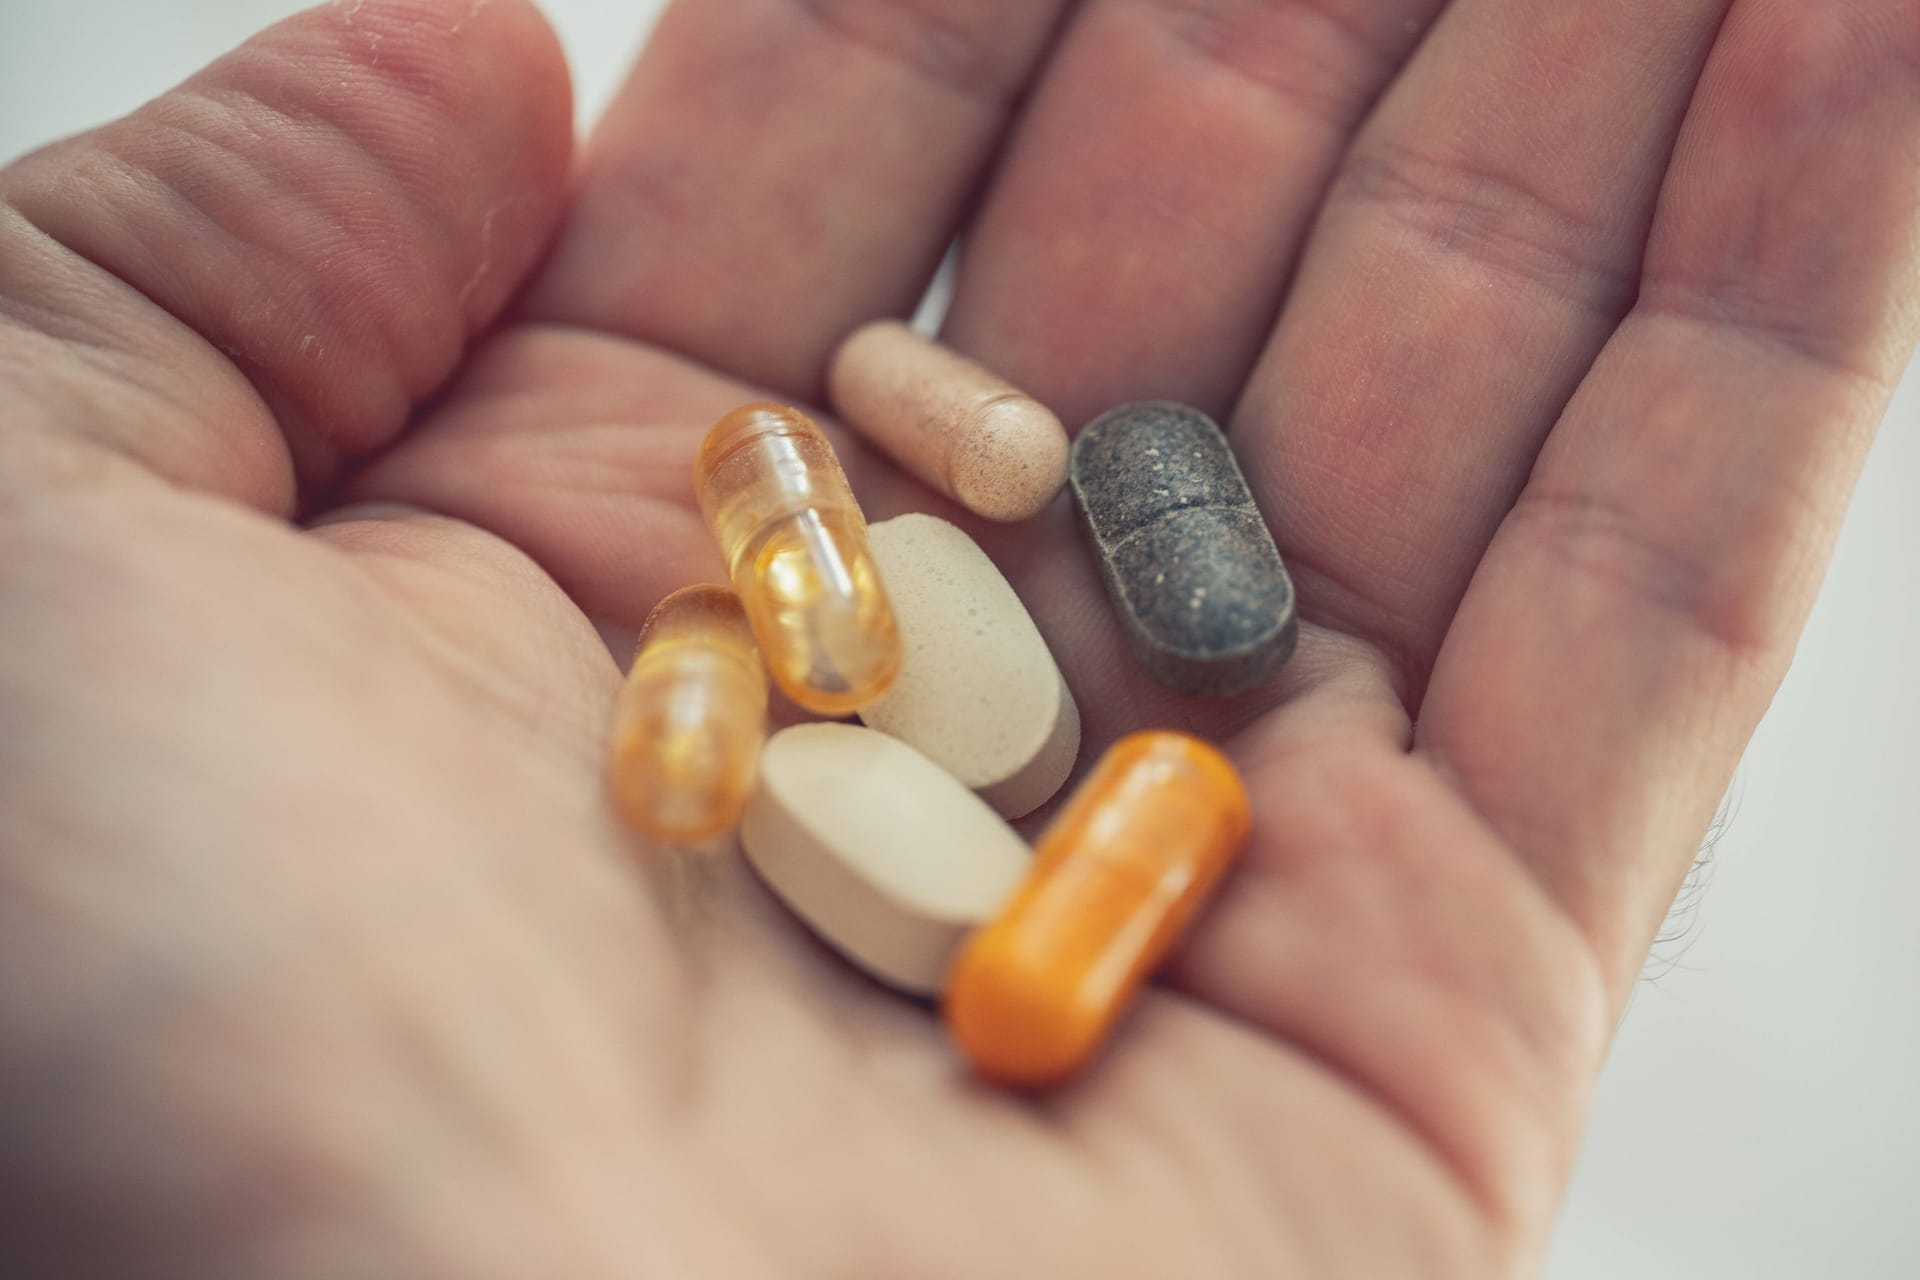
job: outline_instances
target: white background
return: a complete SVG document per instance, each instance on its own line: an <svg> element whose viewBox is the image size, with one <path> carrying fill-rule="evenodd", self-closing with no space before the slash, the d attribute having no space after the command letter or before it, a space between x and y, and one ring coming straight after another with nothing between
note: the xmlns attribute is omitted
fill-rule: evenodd
<svg viewBox="0 0 1920 1280"><path fill-rule="evenodd" d="M1914 1000L1920 969L1920 817L1906 799L1920 781L1920 755L1909 742L1920 719L1920 577L1912 555L1920 546L1920 379L1911 377L1881 437L1793 672L1749 753L1735 789L1736 808L1683 941L1664 946L1627 1019L1600 1091L1589 1141L1553 1253L1551 1280L1871 1280L1920 1277L1920 1007ZM0 0L0 158L131 108L272 19L301 6L284 0ZM546 0L572 56L583 121L609 98L637 39L658 10L657 0Z"/></svg>

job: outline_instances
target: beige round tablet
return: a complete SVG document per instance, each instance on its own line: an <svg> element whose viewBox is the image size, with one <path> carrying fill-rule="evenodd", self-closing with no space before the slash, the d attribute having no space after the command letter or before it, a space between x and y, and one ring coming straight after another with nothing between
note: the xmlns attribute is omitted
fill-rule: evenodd
<svg viewBox="0 0 1920 1280"><path fill-rule="evenodd" d="M940 990L955 951L968 933L993 915L1026 875L1031 853L1019 836L980 799L907 744L873 730L837 722L792 726L772 736L761 758L759 783L739 832L748 859L772 890L826 942L879 980L927 996Z"/></svg>
<svg viewBox="0 0 1920 1280"><path fill-rule="evenodd" d="M980 365L892 320L865 325L845 340L833 360L828 375L829 396L839 417L913 474L980 516L997 521L1025 520L1041 512L1066 483L1069 441L1059 419L1049 410Z"/></svg>
<svg viewBox="0 0 1920 1280"><path fill-rule="evenodd" d="M1016 592L981 548L953 524L925 514L908 514L870 526L871 551L893 604L905 654L900 673L887 693L858 713L868 725L901 739L949 771L1007 818L1024 816L1054 796L1072 771L1080 743L1080 720L1076 704L1046 644Z"/></svg>

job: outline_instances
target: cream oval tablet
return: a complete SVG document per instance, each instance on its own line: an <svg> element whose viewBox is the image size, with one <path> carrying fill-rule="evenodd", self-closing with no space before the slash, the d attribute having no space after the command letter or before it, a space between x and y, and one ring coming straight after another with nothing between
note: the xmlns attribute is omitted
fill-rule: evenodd
<svg viewBox="0 0 1920 1280"><path fill-rule="evenodd" d="M1022 817L1055 795L1072 771L1080 743L1080 720L1076 704L1046 644L1019 597L985 552L956 526L932 516L911 513L870 526L870 547L892 602L904 652L901 670L887 693L858 712L865 724L906 741L977 792L1005 818Z"/></svg>
<svg viewBox="0 0 1920 1280"><path fill-rule="evenodd" d="M991 918L1025 876L1031 858L1026 844L991 808L926 757L890 735L841 722L792 726L771 737L761 757L759 782L739 832L748 859L768 886L827 943L879 979L911 992L931 995L940 989L957 948L973 928Z"/></svg>

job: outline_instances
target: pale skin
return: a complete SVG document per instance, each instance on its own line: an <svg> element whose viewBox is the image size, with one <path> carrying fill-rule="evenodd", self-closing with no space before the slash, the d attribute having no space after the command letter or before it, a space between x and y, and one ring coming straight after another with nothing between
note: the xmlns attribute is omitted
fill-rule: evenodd
<svg viewBox="0 0 1920 1280"><path fill-rule="evenodd" d="M356 0L291 19L131 118L26 159L0 177L0 1248L12 1276L268 1277L1522 1276L1536 1271L1609 1036L1742 748L1787 666L1864 452L1913 343L1920 123L1920 4L1910 0L1086 0L1073 15L1040 0L687 0L666 18L633 79L577 157L560 55L522 0ZM622 832L599 777L618 669L595 629L633 627L663 593L721 569L690 504L689 459L706 426L748 398L814 403L834 341L865 319L909 309L952 234L967 231L948 339L1078 422L1127 398L1184 398L1223 417L1297 577L1306 625L1299 655L1275 686L1229 704L1180 700L1137 675L1064 505L1029 527L975 530L1032 607L1081 701L1090 753L1134 727L1185 727L1221 740L1247 774L1257 831L1238 874L1084 1081L1037 1101L969 1082L931 1014L856 977L787 918L731 854L674 862ZM870 517L949 508L851 444L847 461Z"/></svg>

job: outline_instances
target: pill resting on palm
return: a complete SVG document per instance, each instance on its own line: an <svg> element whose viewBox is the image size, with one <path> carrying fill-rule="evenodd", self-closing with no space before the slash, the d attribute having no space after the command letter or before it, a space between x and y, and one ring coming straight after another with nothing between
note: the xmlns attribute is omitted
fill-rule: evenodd
<svg viewBox="0 0 1920 1280"><path fill-rule="evenodd" d="M995 912L1021 880L1031 859L1026 845L989 806L934 763L904 743L878 731L845 724L819 723L785 728L768 741L740 833L746 856L769 887L828 944L881 980L911 992L928 995L940 989L955 950L970 930Z"/></svg>
<svg viewBox="0 0 1920 1280"><path fill-rule="evenodd" d="M912 474L976 514L997 521L1025 520L1042 511L1065 484L1069 446L1062 424L1052 412L982 366L894 321L879 321L855 331L839 348L828 374L829 394L836 412L849 425Z"/></svg>
<svg viewBox="0 0 1920 1280"><path fill-rule="evenodd" d="M1073 444L1070 479L1074 497L1133 652L1150 677L1184 694L1223 696L1242 692L1275 673L1292 653L1297 630L1293 587L1269 530L1223 432L1198 409L1169 402L1143 402L1114 408L1091 422Z"/></svg>
<svg viewBox="0 0 1920 1280"><path fill-rule="evenodd" d="M769 673L782 691L803 708L824 715L846 715L878 697L894 679L901 661L901 647L892 610L868 548L865 521L829 442L814 422L790 407L754 403L728 414L707 434L695 462L694 485L703 517L718 541Z"/></svg>
<svg viewBox="0 0 1920 1280"><path fill-rule="evenodd" d="M753 784L758 756L766 734L768 683L740 602L732 592L716 586L694 586L672 593L653 610L640 634L636 655L616 707L609 782L619 808L629 822L651 838L668 845L696 844L721 837L736 827Z"/></svg>
<svg viewBox="0 0 1920 1280"><path fill-rule="evenodd" d="M901 674L886 694L859 712L866 724L906 741L976 792L1006 818L1021 817L1054 796L1073 768L1081 738L1078 708L1047 646L1018 595L983 550L958 527L932 516L909 513L870 527L871 548L889 589L905 651Z"/></svg>
<svg viewBox="0 0 1920 1280"><path fill-rule="evenodd" d="M1214 747L1183 734L1153 731L1124 738L1109 750L1052 822L1036 848L1030 873L997 917L968 941L952 968L943 1004L944 1019L963 1054L982 1077L1012 1087L1037 1088L1061 1083L1084 1066L1235 859L1249 834L1250 808L1239 774Z"/></svg>
<svg viewBox="0 0 1920 1280"><path fill-rule="evenodd" d="M1070 775L1080 744L1079 710L1055 659L1016 591L965 531L930 515L909 514L868 527L825 434L796 409L754 403L723 417L704 439L693 472L699 507L723 554L734 589L691 587L664 600L648 621L618 706L609 786L627 820L664 844L700 844L737 825L744 854L769 889L826 944L878 979L914 994L941 994L943 1017L959 1050L980 1077L1012 1087L1043 1088L1069 1079L1087 1064L1238 854L1250 829L1249 801L1236 771L1219 751L1183 733L1139 732L1111 747L1030 851L1006 821L1045 804ZM979 513L1014 519L1043 507L1066 475L1136 657L1157 680L1185 693L1230 694L1263 679L1288 658L1295 635L1293 588L1223 433L1199 411L1165 402L1123 406L1096 419L1069 449L1054 419L988 374L893 324L856 333L838 357L832 381L844 412L907 465ZM799 724L765 738L769 679L805 710L868 722Z"/></svg>

